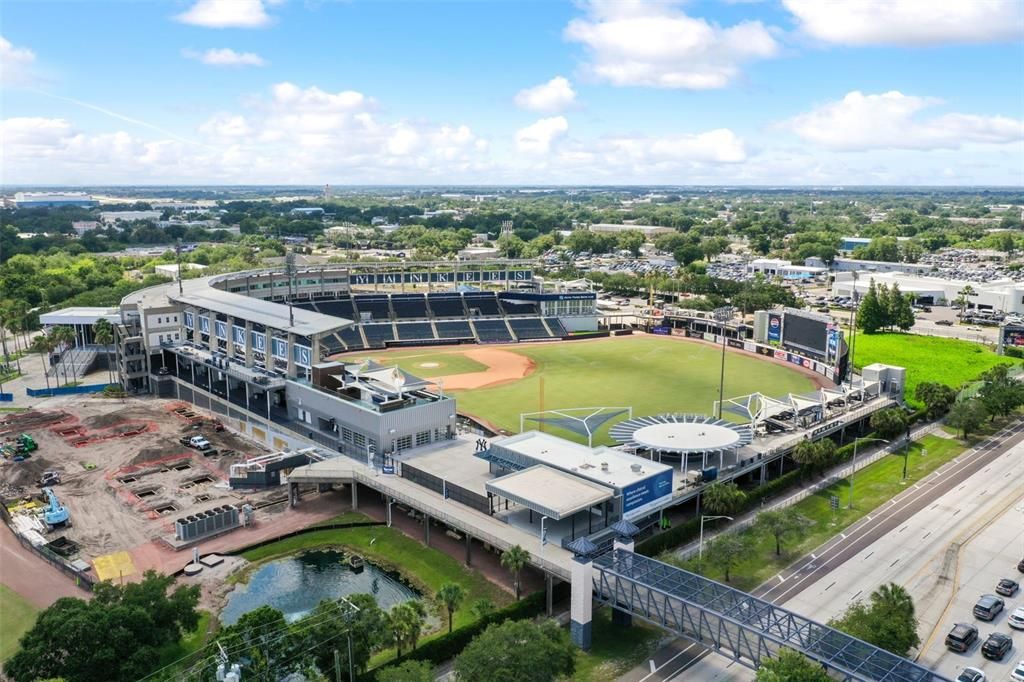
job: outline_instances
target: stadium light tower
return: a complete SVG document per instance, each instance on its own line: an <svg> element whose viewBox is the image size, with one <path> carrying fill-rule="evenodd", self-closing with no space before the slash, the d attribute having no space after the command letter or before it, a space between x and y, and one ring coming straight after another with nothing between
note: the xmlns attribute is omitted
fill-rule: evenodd
<svg viewBox="0 0 1024 682"><path fill-rule="evenodd" d="M713 316L714 320L719 323L722 340L722 348L720 378L719 398L715 417L722 418L722 408L724 397L724 383L726 344L726 323L733 318L734 308L730 306L725 306L713 310Z"/></svg>

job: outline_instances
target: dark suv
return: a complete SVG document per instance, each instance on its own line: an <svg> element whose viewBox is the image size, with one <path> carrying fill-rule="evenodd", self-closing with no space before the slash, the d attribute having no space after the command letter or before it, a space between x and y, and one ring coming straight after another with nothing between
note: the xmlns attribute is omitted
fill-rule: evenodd
<svg viewBox="0 0 1024 682"><path fill-rule="evenodd" d="M949 650L957 652L967 652L978 638L978 632L977 628L969 624L955 624L953 628L948 634L945 640L945 645Z"/></svg>
<svg viewBox="0 0 1024 682"><path fill-rule="evenodd" d="M995 632L990 634L982 646L982 655L988 659L998 661L1002 660L1012 647L1012 641L1011 637L1003 633Z"/></svg>
<svg viewBox="0 0 1024 682"><path fill-rule="evenodd" d="M986 594L981 597L975 605L973 609L973 615L979 619L985 621L993 621L1003 609L1005 604L1003 599L991 594Z"/></svg>

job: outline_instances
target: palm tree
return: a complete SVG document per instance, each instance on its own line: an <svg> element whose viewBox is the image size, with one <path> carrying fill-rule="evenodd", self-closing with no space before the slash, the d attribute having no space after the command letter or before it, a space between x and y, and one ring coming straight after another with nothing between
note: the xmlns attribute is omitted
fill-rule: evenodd
<svg viewBox="0 0 1024 682"><path fill-rule="evenodd" d="M75 339L75 335L71 327L65 326L57 326L51 334L51 338L55 341L55 346L70 345L74 343ZM65 384L69 384L67 374L67 364L65 357L66 349L61 355L60 367L63 367ZM74 380L74 367L72 367L72 380Z"/></svg>
<svg viewBox="0 0 1024 682"><path fill-rule="evenodd" d="M960 308L960 316L962 317L969 303L970 296L975 296L977 292L972 286L968 284L963 287L958 293L958 297L954 301Z"/></svg>
<svg viewBox="0 0 1024 682"><path fill-rule="evenodd" d="M48 358L53 346L53 341L46 334L40 334L33 339L30 348L34 352L39 353L41 357L43 366L44 374L48 391L50 388L48 373Z"/></svg>
<svg viewBox="0 0 1024 682"><path fill-rule="evenodd" d="M439 589L435 597L438 603L447 611L448 617L449 634L451 634L453 626L453 614L459 607L467 595L465 589L462 585L455 583L445 583Z"/></svg>
<svg viewBox="0 0 1024 682"><path fill-rule="evenodd" d="M422 602L418 600L412 600L398 604L392 608L388 616L388 625L399 655L401 655L406 645L411 645L411 649L415 649L426 618L426 610Z"/></svg>
<svg viewBox="0 0 1024 682"><path fill-rule="evenodd" d="M495 604L490 599L484 598L479 598L471 604L470 608L474 615L479 619L483 619L492 613L495 609Z"/></svg>
<svg viewBox="0 0 1024 682"><path fill-rule="evenodd" d="M728 515L740 510L747 496L732 482L724 482L718 481L711 484L704 492L702 496L702 501L704 509L712 514Z"/></svg>
<svg viewBox="0 0 1024 682"><path fill-rule="evenodd" d="M501 565L509 570L513 574L513 578L516 600L520 598L521 585L520 578L521 571L529 561L530 555L525 549L518 545L514 545L503 553L500 560Z"/></svg>
<svg viewBox="0 0 1024 682"><path fill-rule="evenodd" d="M93 325L94 339L96 343L105 347L105 352L107 360L108 378L108 383L113 384L113 378L112 367L110 359L110 344L114 342L113 326L108 320L101 318Z"/></svg>

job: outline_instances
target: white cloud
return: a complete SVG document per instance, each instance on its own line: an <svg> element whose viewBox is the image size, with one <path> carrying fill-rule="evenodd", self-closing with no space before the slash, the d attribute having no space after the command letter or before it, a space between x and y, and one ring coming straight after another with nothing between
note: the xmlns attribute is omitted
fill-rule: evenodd
<svg viewBox="0 0 1024 682"><path fill-rule="evenodd" d="M829 149L845 151L858 151L884 149L913 149L917 150L958 149L967 144L1004 144L1024 140L1024 121L1001 116L988 116L954 113L925 117L917 114L941 102L937 99L903 94L897 91L868 95L853 90L841 100L829 103L785 121L783 125L804 139Z"/></svg>
<svg viewBox="0 0 1024 682"><path fill-rule="evenodd" d="M625 137L611 138L605 141L605 153L613 158L617 157L635 163L696 162L722 164L741 163L747 159L747 153L744 141L732 131L728 129L717 129L703 133L649 137Z"/></svg>
<svg viewBox="0 0 1024 682"><path fill-rule="evenodd" d="M15 46L1 35L0 37L0 84L8 86L15 86L29 84L33 79L31 70L36 58L34 52L27 48Z"/></svg>
<svg viewBox="0 0 1024 682"><path fill-rule="evenodd" d="M574 104L576 95L569 81L560 75L547 82L533 87L520 90L515 97L515 104L521 109L538 112L560 112Z"/></svg>
<svg viewBox="0 0 1024 682"><path fill-rule="evenodd" d="M220 113L200 125L198 129L201 134L213 138L239 138L252 134L252 129L244 116L225 113Z"/></svg>
<svg viewBox="0 0 1024 682"><path fill-rule="evenodd" d="M212 48L201 52L187 48L182 50L182 55L187 58L196 60L208 65L229 67L250 66L264 66L267 62L257 54L250 52L237 52L229 48Z"/></svg>
<svg viewBox="0 0 1024 682"><path fill-rule="evenodd" d="M569 128L568 121L562 116L543 118L528 126L518 130L515 137L516 145L519 151L534 154L545 154L549 152L556 141L566 134Z"/></svg>
<svg viewBox="0 0 1024 682"><path fill-rule="evenodd" d="M265 4L262 0L197 0L195 4L185 12L175 17L177 21L188 24L210 28L258 28L267 26L272 22L272 18L266 13Z"/></svg>
<svg viewBox="0 0 1024 682"><path fill-rule="evenodd" d="M980 43L1009 41L1024 37L1024 3L1015 0L783 0L784 6L795 16L804 32L826 42L848 45L901 45L920 46L953 43Z"/></svg>
<svg viewBox="0 0 1024 682"><path fill-rule="evenodd" d="M587 70L598 78L619 86L644 86L701 90L725 87L739 77L743 63L776 56L780 48L767 28L758 21L746 21L724 28L700 18L690 17L676 7L675 1L650 3L608 0L588 3L588 17L573 19L564 30L565 39L585 45L591 55Z"/></svg>

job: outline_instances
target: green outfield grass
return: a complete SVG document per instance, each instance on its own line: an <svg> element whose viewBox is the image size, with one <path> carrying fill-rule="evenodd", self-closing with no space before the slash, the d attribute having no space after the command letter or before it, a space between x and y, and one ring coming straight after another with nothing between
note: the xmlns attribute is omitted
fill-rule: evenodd
<svg viewBox="0 0 1024 682"><path fill-rule="evenodd" d="M471 359L458 350L442 350L426 348L415 350L365 356L389 365L397 365L402 369L417 376L426 377L481 372L488 368L483 364Z"/></svg>
<svg viewBox="0 0 1024 682"><path fill-rule="evenodd" d="M0 584L0 630L0 662L5 661L17 652L21 636L33 626L39 610L17 593L4 585Z"/></svg>
<svg viewBox="0 0 1024 682"><path fill-rule="evenodd" d="M520 413L538 411L540 407L540 380L544 379L543 409L600 406L633 406L635 417L666 412L687 412L710 414L718 397L721 349L706 344L648 336L632 336L597 340L534 345L524 344L505 346L501 348L529 357L534 362L536 371L524 379L492 388L455 391L460 411L482 417L499 428L519 432ZM794 370L747 353L727 353L725 391L726 397L758 392L774 396L813 390L813 382L806 376ZM431 351L423 349L420 361L443 362L451 351ZM595 443L610 443L606 433L613 420L599 431ZM389 354L382 361L408 357L411 353ZM564 435L570 434L545 426L545 430Z"/></svg>
<svg viewBox="0 0 1024 682"><path fill-rule="evenodd" d="M1020 362L1011 358L1000 356L987 347L977 343L955 339L898 333L876 334L858 333L855 342L855 365L860 368L875 362L907 367L907 384L904 392L909 403L917 405L913 397L917 384L925 382L939 382L958 388L999 363L1014 364Z"/></svg>

